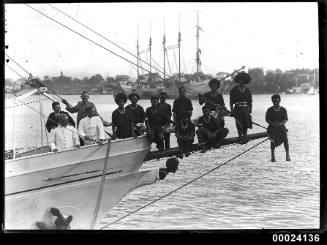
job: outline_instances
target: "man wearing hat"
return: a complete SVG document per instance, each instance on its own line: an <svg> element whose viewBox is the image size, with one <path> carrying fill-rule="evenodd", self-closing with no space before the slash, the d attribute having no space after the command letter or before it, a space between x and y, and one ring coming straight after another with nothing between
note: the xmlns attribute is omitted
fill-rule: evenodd
<svg viewBox="0 0 327 245"><path fill-rule="evenodd" d="M250 90L245 85L251 81L251 78L248 73L242 71L237 74L234 78L234 82L239 84L232 88L230 95L230 102L231 116L235 117L236 125L241 145L248 142L246 138L248 128L251 129L252 127L252 121L251 117L252 109L252 95Z"/></svg>
<svg viewBox="0 0 327 245"><path fill-rule="evenodd" d="M159 150L163 150L164 148L164 140L163 129L164 125L168 123L170 121L168 117L164 111L159 107L158 102L159 99L158 96L151 96L151 102L152 106L146 109L146 122L148 134L150 137L152 141L156 143Z"/></svg>
<svg viewBox="0 0 327 245"><path fill-rule="evenodd" d="M126 112L132 117L133 125L136 136L138 136L142 135L145 131L145 127L143 123L144 123L145 119L145 113L143 107L137 104L137 103L140 98L140 96L136 93L131 93L128 97L131 102L131 104L127 105L126 108Z"/></svg>
<svg viewBox="0 0 327 245"><path fill-rule="evenodd" d="M224 113L223 113L226 109L224 101L222 94L218 93L218 89L220 88L220 82L218 79L214 78L209 81L209 86L211 90L211 91L204 94L205 95L198 94L199 100L199 104L202 105L205 103L205 106L209 108L211 112L211 115L215 117L217 119L221 120L224 126L224 118L223 120Z"/></svg>
<svg viewBox="0 0 327 245"><path fill-rule="evenodd" d="M171 105L165 102L166 98L168 97L166 93L165 92L161 92L159 95L159 107L165 112L169 119L170 121L172 113L171 112ZM164 132L164 141L165 139L164 147L165 149L169 149L170 147L170 133L168 132ZM169 123L168 122L166 126L165 124L165 128L169 127Z"/></svg>
<svg viewBox="0 0 327 245"><path fill-rule="evenodd" d="M113 139L117 138L121 139L130 137L135 136L133 125L132 118L126 111L124 106L127 100L127 96L123 93L118 93L115 98L115 101L118 106L118 107L112 114L112 130L113 134L112 137Z"/></svg>

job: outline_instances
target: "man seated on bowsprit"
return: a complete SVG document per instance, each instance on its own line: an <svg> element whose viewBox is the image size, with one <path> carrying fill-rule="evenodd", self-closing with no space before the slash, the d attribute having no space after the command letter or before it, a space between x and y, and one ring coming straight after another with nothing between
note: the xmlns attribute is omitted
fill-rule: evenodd
<svg viewBox="0 0 327 245"><path fill-rule="evenodd" d="M198 120L198 125L199 127L196 133L197 133L199 144L203 145L202 146L202 151L200 152L204 152L211 148L211 147L218 148L221 146L223 140L227 135L229 131L228 129L224 127L221 120L217 119L210 115L210 108L209 108L205 106L202 109L203 113L203 117L202 115Z"/></svg>
<svg viewBox="0 0 327 245"><path fill-rule="evenodd" d="M187 112L186 112L181 116L182 120L176 126L175 133L180 151L178 155L179 158L183 158L184 153L187 158L190 154L191 146L194 141L195 131L195 126L191 121L189 117Z"/></svg>

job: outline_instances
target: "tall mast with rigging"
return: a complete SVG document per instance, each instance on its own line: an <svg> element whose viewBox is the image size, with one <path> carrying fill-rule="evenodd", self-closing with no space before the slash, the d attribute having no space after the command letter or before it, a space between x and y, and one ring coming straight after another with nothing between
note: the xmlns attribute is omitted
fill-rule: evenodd
<svg viewBox="0 0 327 245"><path fill-rule="evenodd" d="M137 47L136 45L137 49L137 91L136 91L138 94L139 86L139 62L140 58L139 45L139 26L137 22Z"/></svg>
<svg viewBox="0 0 327 245"><path fill-rule="evenodd" d="M178 38L178 42L179 58L179 63L178 70L179 68L178 74L178 78L180 86L181 84L181 77L180 66L181 68L180 63L180 50L181 44L180 46L181 42L181 38L180 25L180 14L179 17L179 29Z"/></svg>
<svg viewBox="0 0 327 245"><path fill-rule="evenodd" d="M201 52L199 48L199 29L200 31L199 22L199 11L197 11L197 17L196 34L197 43L196 58L196 71L197 76L198 76L200 69L201 64L200 57L200 52Z"/></svg>
<svg viewBox="0 0 327 245"><path fill-rule="evenodd" d="M164 73L164 83L165 81L166 76L165 67L165 60L166 46L165 30L165 17L164 20L164 28L163 43L163 51L164 57L163 55L164 59L163 57L164 61L163 59L164 67L163 65Z"/></svg>
<svg viewBox="0 0 327 245"><path fill-rule="evenodd" d="M150 69L149 79L150 79L149 81L151 84L152 80L152 66L151 61L152 63L151 50L152 45L151 30L151 20L150 23L150 33L149 46L150 62L150 66L149 71Z"/></svg>

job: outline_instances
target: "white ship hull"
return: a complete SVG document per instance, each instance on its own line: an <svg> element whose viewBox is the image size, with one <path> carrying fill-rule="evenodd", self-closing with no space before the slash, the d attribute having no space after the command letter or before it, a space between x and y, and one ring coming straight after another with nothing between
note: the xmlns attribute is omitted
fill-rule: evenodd
<svg viewBox="0 0 327 245"><path fill-rule="evenodd" d="M45 188L73 181L86 179L92 177L101 175L104 164L107 148L107 144L102 145L94 145L84 146L79 149L68 150L56 153L50 152L32 156L23 157L5 161L5 194L17 194L22 192ZM109 159L107 166L107 174L111 176L116 176L136 171L140 168L146 156L150 150L151 143L147 136L141 136L136 138L131 138L113 141L111 143Z"/></svg>
<svg viewBox="0 0 327 245"><path fill-rule="evenodd" d="M55 217L48 212L51 207L58 208L64 216L72 215L73 219L70 225L70 229L90 229L91 222L93 217L100 185L101 181L101 177L95 177L90 179L63 184L38 190L28 191L23 193L10 195L5 195L5 230L22 230L38 229L35 222L42 221L52 225ZM123 198L148 171L147 170L114 177L106 176L104 184L103 193L98 214L95 228L100 228L99 223L109 211L112 208Z"/></svg>

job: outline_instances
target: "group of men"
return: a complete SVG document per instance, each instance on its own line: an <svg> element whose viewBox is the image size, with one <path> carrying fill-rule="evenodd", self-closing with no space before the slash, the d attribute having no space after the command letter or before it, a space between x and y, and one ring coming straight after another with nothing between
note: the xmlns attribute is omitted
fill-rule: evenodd
<svg viewBox="0 0 327 245"><path fill-rule="evenodd" d="M50 150L55 151L97 143L103 143L109 134L112 139L121 139L140 136L146 133L156 145L159 151L170 148L170 133L175 132L180 151L179 156L181 158L190 156L191 147L196 133L199 143L202 147L202 153L211 148L219 148L229 131L225 126L224 117L228 115L235 118L236 126L241 144L247 143L247 130L252 127L251 115L252 111L252 95L250 90L245 86L252 80L247 72L240 72L233 78L237 85L230 91L230 112L226 108L222 94L218 92L220 85L220 81L216 79L210 79L209 86L211 91L203 95L198 94L200 105L206 104L202 107L203 115L195 121L191 120L193 109L192 101L185 96L186 87L179 87L179 97L174 100L172 108L170 104L166 103L167 94L163 92L158 95L151 96L151 106L145 109L138 103L140 96L136 93L126 94L120 93L115 96L115 101L118 107L112 114L112 122L108 123L100 117L94 104L88 101L89 95L85 90L81 95L82 101L73 107L65 100L61 100L66 106L66 110L72 113L77 113L77 119L76 130L74 121L67 112L61 111L59 101L52 104L54 112L49 115L46 126L50 134ZM284 142L288 160L289 158L286 130L278 130L282 133L276 133L277 123L272 121L271 115L277 116L276 110L270 109L266 120L270 126L268 132L272 140L272 161L274 160L273 151L276 146ZM104 128L112 125L112 135L105 132ZM287 120L286 108L282 108L283 113L284 125ZM127 98L132 102L126 106ZM280 138L274 141L276 137Z"/></svg>

